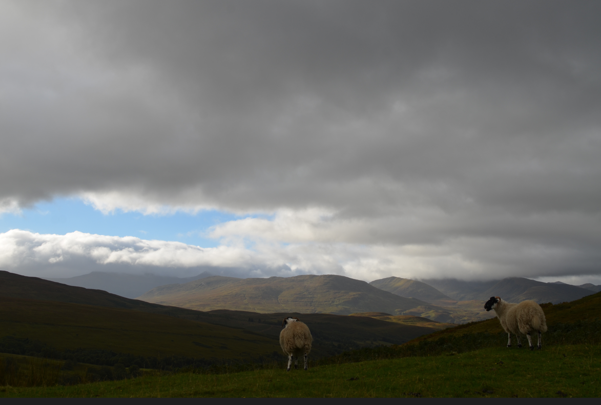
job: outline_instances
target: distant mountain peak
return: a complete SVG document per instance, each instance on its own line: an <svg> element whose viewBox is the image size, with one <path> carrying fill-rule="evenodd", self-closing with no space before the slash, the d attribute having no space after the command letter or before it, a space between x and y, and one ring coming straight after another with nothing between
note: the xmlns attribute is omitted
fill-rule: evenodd
<svg viewBox="0 0 601 405"><path fill-rule="evenodd" d="M383 279L372 281L370 284L382 290L407 298L412 298L434 304L441 301L452 301L454 300L435 288L427 284L420 281L395 277L389 277Z"/></svg>

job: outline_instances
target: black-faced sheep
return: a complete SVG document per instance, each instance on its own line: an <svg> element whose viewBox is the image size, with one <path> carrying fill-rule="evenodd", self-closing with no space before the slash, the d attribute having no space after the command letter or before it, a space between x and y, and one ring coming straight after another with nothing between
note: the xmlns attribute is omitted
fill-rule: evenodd
<svg viewBox="0 0 601 405"><path fill-rule="evenodd" d="M298 359L302 354L304 357L304 369L308 370L308 355L311 350L313 338L307 325L297 319L299 318L289 317L283 320L283 328L280 334L280 344L284 353L288 355L288 360L287 371L291 370L290 369L293 357L294 357L295 368L297 369Z"/></svg>
<svg viewBox="0 0 601 405"><path fill-rule="evenodd" d="M522 347L518 331L527 336L530 349L534 349L531 339L531 332L538 332L538 348L542 350L542 333L547 331L546 319L542 308L535 302L530 300L524 301L518 304L505 302L499 297L491 297L484 306L487 311L494 310L503 328L508 335L508 340L507 347L511 347L511 333L515 334L518 342L518 347Z"/></svg>

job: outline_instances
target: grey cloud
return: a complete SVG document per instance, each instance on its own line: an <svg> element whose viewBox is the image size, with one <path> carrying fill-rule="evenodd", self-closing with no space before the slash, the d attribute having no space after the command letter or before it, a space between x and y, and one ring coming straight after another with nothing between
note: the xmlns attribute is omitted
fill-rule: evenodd
<svg viewBox="0 0 601 405"><path fill-rule="evenodd" d="M31 190L7 191L25 200L49 196L58 189L66 193L84 189L127 188L134 184L159 199L179 189L199 185L219 204L233 204L245 196L254 206L312 204L316 198L331 206L343 203L318 186L324 180L356 189L357 177L389 176L400 184L442 182L471 194L470 181L488 183L505 173L497 171L471 179L491 162L542 160L541 151L573 153L573 146L557 151L564 136L581 139L585 130L599 127L599 80L593 12L588 2L581 7L563 7L561 3L479 2L432 3L428 2L294 2L151 2L121 1L97 3L66 2L57 22L69 21L81 38L73 38L82 58L89 54L117 78L108 90L97 87L61 94L51 105L15 105L6 122L18 122L6 131L15 142L13 156L28 155L55 177L42 179L41 171L19 175L18 184L32 184ZM118 88L137 78L131 70L146 68L150 77L121 93ZM519 174L530 185L541 180L529 172ZM407 106L407 114L394 114L394 102ZM265 198L254 201L257 188ZM37 144L42 155L28 149ZM599 166L589 164L595 176ZM34 112L35 121L24 118Z"/></svg>
<svg viewBox="0 0 601 405"><path fill-rule="evenodd" d="M530 246L570 246L565 263L586 258L582 268L591 269L592 252L599 247L600 188L601 112L601 6L598 2L528 1L266 1L116 1L18 2L22 19L18 48L0 43L12 62L0 64L0 132L4 135L0 159L0 200L4 206L24 205L59 195L112 192L132 193L152 203L188 206L199 205L246 211L325 207L336 213L330 220L381 224L377 231L367 224L364 239L373 244L449 244L454 238L491 238L501 243L517 240ZM468 246L463 254L493 263L485 253ZM430 210L443 212L439 224L422 215ZM414 217L412 233L394 226Z"/></svg>

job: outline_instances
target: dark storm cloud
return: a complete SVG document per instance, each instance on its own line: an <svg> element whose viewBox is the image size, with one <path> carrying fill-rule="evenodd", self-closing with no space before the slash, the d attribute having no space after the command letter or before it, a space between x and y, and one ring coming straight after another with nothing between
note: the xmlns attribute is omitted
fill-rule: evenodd
<svg viewBox="0 0 601 405"><path fill-rule="evenodd" d="M275 1L121 1L27 2L9 3L14 22L2 29L21 45L0 42L7 59L0 66L0 128L4 144L0 156L1 173L0 206L7 209L59 195L85 194L98 207L144 210L139 202L188 208L209 207L244 211L324 208L328 221L299 219L295 225L306 225L313 240L405 246L415 244L455 246L458 255L481 262L481 275L489 264L518 274L526 264L537 275L545 272L525 250L514 262L507 257L517 247L543 246L565 254L555 262L569 275L581 260L590 274L601 240L600 222L601 80L601 3L594 1ZM236 222L217 234L271 238L276 235L255 223ZM494 241L484 253L477 248L479 240ZM496 245L504 259L491 258ZM304 237L286 235L291 241Z"/></svg>

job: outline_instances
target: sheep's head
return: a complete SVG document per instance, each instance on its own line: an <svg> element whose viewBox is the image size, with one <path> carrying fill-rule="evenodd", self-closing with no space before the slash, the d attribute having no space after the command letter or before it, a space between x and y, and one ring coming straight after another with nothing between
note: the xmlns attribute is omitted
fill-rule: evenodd
<svg viewBox="0 0 601 405"><path fill-rule="evenodd" d="M487 310L485 311L489 311L495 308L495 305L500 301L500 297L492 297L485 303L484 308Z"/></svg>
<svg viewBox="0 0 601 405"><path fill-rule="evenodd" d="M295 317L288 317L284 319L282 323L282 327L286 327L287 324L293 322L299 321L299 319Z"/></svg>

